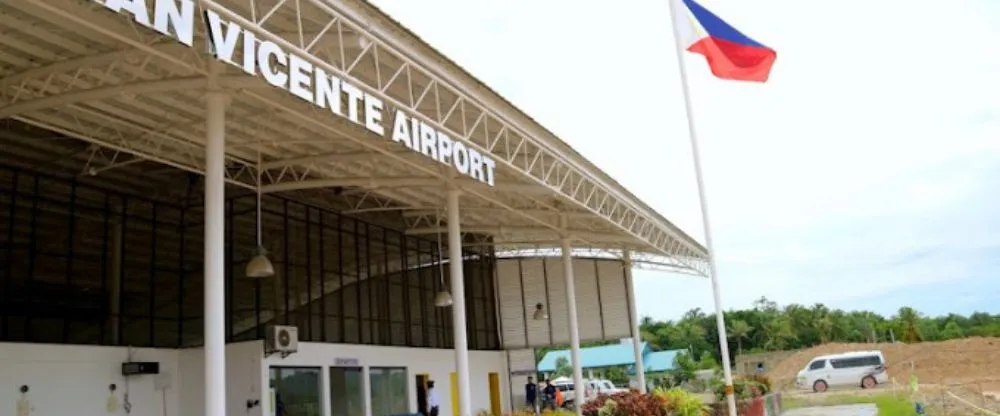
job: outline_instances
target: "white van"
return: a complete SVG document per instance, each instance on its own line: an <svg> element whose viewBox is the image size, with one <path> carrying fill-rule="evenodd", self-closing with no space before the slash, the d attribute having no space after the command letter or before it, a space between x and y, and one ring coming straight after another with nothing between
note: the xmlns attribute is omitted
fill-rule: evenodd
<svg viewBox="0 0 1000 416"><path fill-rule="evenodd" d="M823 392L833 386L860 386L864 388L873 388L880 384L888 382L887 366L882 351L860 351L840 354L820 356L813 358L798 374L796 381L797 387L801 389L811 389L816 392Z"/></svg>

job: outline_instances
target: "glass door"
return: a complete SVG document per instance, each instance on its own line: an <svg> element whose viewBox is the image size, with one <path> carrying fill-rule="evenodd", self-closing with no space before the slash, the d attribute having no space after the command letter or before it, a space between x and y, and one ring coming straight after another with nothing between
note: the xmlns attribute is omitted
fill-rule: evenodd
<svg viewBox="0 0 1000 416"><path fill-rule="evenodd" d="M275 416L318 416L322 414L320 399L321 367L277 367L271 366L270 375L271 414Z"/></svg>
<svg viewBox="0 0 1000 416"><path fill-rule="evenodd" d="M330 375L330 388L331 416L345 416L366 415L366 410L362 368L358 367L332 367L329 369Z"/></svg>

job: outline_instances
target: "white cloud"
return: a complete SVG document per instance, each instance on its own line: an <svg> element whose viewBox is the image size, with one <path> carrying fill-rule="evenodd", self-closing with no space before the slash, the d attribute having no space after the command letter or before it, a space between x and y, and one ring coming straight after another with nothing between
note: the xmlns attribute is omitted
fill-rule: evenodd
<svg viewBox="0 0 1000 416"><path fill-rule="evenodd" d="M945 256L922 262L913 259L894 269L875 268L936 245L950 245L957 251L996 244L999 240L975 226L974 207L1000 207L1000 203L974 199L985 187L982 175L1000 165L1000 57L1000 7L986 0L932 1L881 0L877 1L703 0L706 5L749 35L779 51L771 82L761 85L714 80L698 56L687 54L696 122L701 141L725 299L733 306L745 306L760 295L805 303L854 299L874 292L889 293L903 286L960 278L966 268ZM377 0L376 4L530 114L668 218L701 240L702 232L689 144L666 1L632 0L611 8L606 2L557 1ZM640 272L640 310L666 318L696 306L711 309L708 282Z"/></svg>

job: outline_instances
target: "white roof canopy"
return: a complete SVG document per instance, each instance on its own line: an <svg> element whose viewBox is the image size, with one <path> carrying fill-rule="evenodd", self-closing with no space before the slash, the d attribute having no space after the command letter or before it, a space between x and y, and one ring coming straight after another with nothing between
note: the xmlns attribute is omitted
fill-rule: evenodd
<svg viewBox="0 0 1000 416"><path fill-rule="evenodd" d="M493 245L500 253L542 252L558 247L560 237L568 235L579 249L611 255L632 249L636 261L702 275L706 274L705 249L548 131L374 7L361 1L331 2L320 0L205 0L191 3L194 17L186 18L184 8L167 11L167 1L148 0L146 10L110 10L103 0L3 2L0 6L0 24L8 28L0 43L0 118L11 118L106 148L194 172L203 173L204 103L211 56L205 52L208 45L233 65L220 65L219 87L228 92L227 133L228 181L233 185L265 192L287 192L312 189L330 198L352 197L348 213L400 212L411 235L444 232L442 207L448 187L461 187L461 231L478 236L470 245ZM402 117L409 142L397 140Z"/></svg>

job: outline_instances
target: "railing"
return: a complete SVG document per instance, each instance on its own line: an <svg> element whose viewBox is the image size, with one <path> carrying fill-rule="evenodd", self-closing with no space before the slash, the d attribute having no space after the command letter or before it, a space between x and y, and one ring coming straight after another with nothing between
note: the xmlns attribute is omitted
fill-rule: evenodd
<svg viewBox="0 0 1000 416"><path fill-rule="evenodd" d="M969 415L1000 416L1000 392L993 393L992 389L1000 390L1000 378L987 380L979 380L972 382L945 382L941 387L936 399L941 404L932 407L936 409L940 407L941 414L948 415Z"/></svg>

